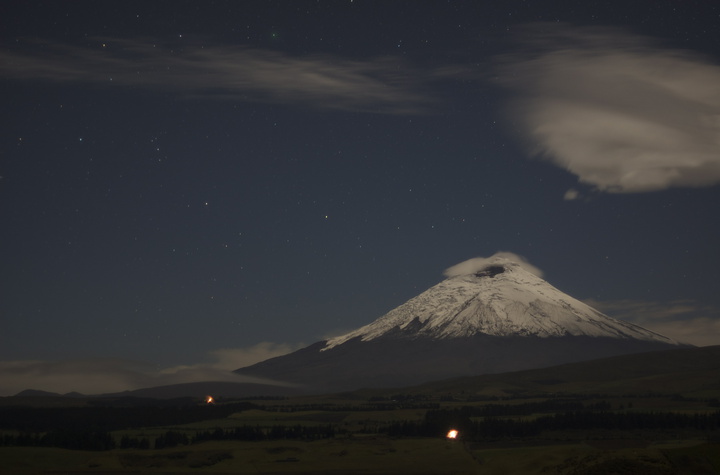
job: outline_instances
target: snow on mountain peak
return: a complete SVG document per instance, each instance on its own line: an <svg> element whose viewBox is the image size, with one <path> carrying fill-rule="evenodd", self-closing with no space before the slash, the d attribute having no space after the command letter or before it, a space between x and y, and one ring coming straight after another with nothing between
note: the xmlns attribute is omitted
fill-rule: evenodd
<svg viewBox="0 0 720 475"><path fill-rule="evenodd" d="M623 339L634 339L674 344L679 344L668 338L632 324L611 318L560 291L541 278L541 271L522 258L510 253L499 253L489 258L475 258L447 269L445 273L448 278L367 325L344 335L327 340L323 351L359 337L363 342L383 337L444 339L467 337L476 335L546 337L577 336L608 337Z"/></svg>

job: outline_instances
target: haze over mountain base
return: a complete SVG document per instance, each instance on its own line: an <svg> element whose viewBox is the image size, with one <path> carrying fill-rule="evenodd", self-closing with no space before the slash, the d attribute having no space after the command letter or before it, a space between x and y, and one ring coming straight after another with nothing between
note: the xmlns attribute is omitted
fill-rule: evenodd
<svg viewBox="0 0 720 475"><path fill-rule="evenodd" d="M677 347L658 342L577 336L543 338L537 337L504 337L477 335L472 337L440 340L426 338L410 340L390 338L380 338L364 342L358 338L323 352L324 342L320 342L290 354L264 361L235 371L240 374L256 376L304 385L311 392L343 391L367 387L400 387L455 377L507 372L546 367L566 363L584 361L611 356L662 350Z"/></svg>

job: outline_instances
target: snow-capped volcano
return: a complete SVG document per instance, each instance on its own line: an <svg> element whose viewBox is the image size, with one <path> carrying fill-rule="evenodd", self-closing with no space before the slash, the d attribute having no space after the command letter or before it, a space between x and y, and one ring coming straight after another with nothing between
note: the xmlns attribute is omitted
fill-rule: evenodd
<svg viewBox="0 0 720 475"><path fill-rule="evenodd" d="M452 377L528 369L623 354L666 349L684 346L673 340L638 326L611 318L558 290L540 277L539 271L520 258L509 254L499 254L489 258L480 258L462 263L446 271L448 278L367 325L341 336L319 342L290 354L274 358L237 370L238 373L302 384L321 390L342 390L373 386L402 386Z"/></svg>
<svg viewBox="0 0 720 475"><path fill-rule="evenodd" d="M485 266L470 274L458 275L443 281L371 323L349 333L329 340L322 351L335 347L355 338L367 341L390 334L407 337L427 337L439 339L468 337L477 335L554 337L576 336L606 337L652 341L675 344L673 340L632 324L613 319L560 291L539 277L524 269L520 264L503 257L489 258Z"/></svg>

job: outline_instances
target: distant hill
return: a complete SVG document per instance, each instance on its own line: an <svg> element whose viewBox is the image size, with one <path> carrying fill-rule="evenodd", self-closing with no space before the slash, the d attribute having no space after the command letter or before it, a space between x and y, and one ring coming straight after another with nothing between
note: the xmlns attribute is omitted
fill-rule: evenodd
<svg viewBox="0 0 720 475"><path fill-rule="evenodd" d="M291 396L304 394L303 389L287 386L279 386L263 384L224 382L196 382L154 387L101 395L100 397L125 397L166 399L192 397L197 398L203 398L208 395L215 397L238 398L248 398L262 396Z"/></svg>
<svg viewBox="0 0 720 475"><path fill-rule="evenodd" d="M480 396L501 396L548 393L601 394L615 395L653 393L682 395L686 397L709 398L720 398L720 346L685 348L612 357L545 368L480 376L455 378L406 388L402 392L413 394L441 395L446 394L459 394ZM375 390L366 393L388 393L388 390Z"/></svg>
<svg viewBox="0 0 720 475"><path fill-rule="evenodd" d="M58 393L40 390L30 389L26 389L14 395L14 397L58 397L63 396Z"/></svg>
<svg viewBox="0 0 720 475"><path fill-rule="evenodd" d="M621 395L628 394L672 394L705 399L720 398L720 346L686 348L619 356L530 370L448 379L415 386L378 389L366 389L343 393L344 397L366 399L375 396L388 396L399 393L434 396L456 395L467 397L517 396L539 394L559 394L564 393ZM301 396L308 393L301 388L242 383L216 382L200 382L147 388L99 396L110 398L149 398L153 399L202 398L208 395L230 398L251 398L261 396ZM20 399L39 401L43 400L70 401L74 399L43 391L26 390L12 397L3 398L3 403L9 404Z"/></svg>

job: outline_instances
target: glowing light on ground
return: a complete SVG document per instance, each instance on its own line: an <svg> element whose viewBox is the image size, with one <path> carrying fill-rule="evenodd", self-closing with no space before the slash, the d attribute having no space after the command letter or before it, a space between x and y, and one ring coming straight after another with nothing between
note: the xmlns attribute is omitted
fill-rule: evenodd
<svg viewBox="0 0 720 475"><path fill-rule="evenodd" d="M446 436L447 439L455 439L458 437L459 433L458 431L453 429L448 432Z"/></svg>
<svg viewBox="0 0 720 475"><path fill-rule="evenodd" d="M205 402L208 404L214 404L215 401L213 397L209 395L207 397L206 395Z"/></svg>

